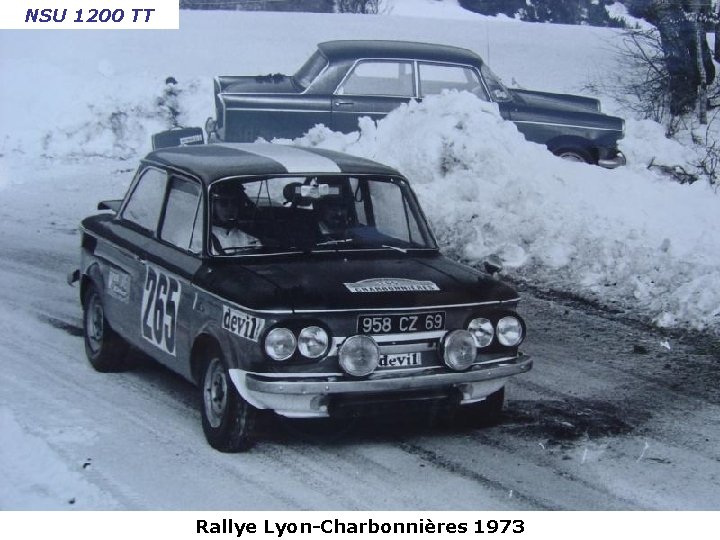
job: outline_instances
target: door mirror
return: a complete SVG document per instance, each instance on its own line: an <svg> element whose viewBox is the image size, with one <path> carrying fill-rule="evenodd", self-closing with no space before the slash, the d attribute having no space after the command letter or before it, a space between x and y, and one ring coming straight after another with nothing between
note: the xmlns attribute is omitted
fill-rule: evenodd
<svg viewBox="0 0 720 540"><path fill-rule="evenodd" d="M109 210L116 214L117 214L121 206L122 200L108 200L99 202L97 208L99 210Z"/></svg>

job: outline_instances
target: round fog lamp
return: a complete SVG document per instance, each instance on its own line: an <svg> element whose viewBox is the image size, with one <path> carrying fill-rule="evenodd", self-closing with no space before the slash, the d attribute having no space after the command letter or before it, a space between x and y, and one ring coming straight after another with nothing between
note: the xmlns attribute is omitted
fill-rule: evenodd
<svg viewBox="0 0 720 540"><path fill-rule="evenodd" d="M357 335L349 338L343 343L339 350L339 362L342 369L351 375L360 377L372 373L376 368L378 364L380 353L378 345L371 337L362 335Z"/></svg>
<svg viewBox="0 0 720 540"><path fill-rule="evenodd" d="M447 366L454 370L460 371L466 369L475 361L476 351L475 341L472 333L467 330L454 330L447 335L444 341L443 352L444 360Z"/></svg>
<svg viewBox="0 0 720 540"><path fill-rule="evenodd" d="M327 333L323 328L316 326L310 326L303 329L300 333L298 339L298 349L303 356L314 359L319 357L325 353L328 349L329 337Z"/></svg>
<svg viewBox="0 0 720 540"><path fill-rule="evenodd" d="M275 328L267 334L265 341L265 351L273 360L282 361L289 359L294 354L296 347L296 340L294 334L288 328Z"/></svg>
<svg viewBox="0 0 720 540"><path fill-rule="evenodd" d="M523 340L523 329L520 320L515 317L507 316L498 321L497 328L498 341L505 346L516 346Z"/></svg>
<svg viewBox="0 0 720 540"><path fill-rule="evenodd" d="M483 348L490 345L494 336L494 328L490 320L483 318L476 318L471 321L468 327L468 329L472 334L474 338L476 346L479 348Z"/></svg>

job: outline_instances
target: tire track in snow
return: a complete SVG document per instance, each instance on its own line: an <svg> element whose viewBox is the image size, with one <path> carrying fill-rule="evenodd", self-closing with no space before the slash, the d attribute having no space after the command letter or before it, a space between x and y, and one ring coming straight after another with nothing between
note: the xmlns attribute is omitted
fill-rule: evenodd
<svg viewBox="0 0 720 540"><path fill-rule="evenodd" d="M525 493L516 491L502 482L490 478L456 461L449 459L433 450L424 447L417 444L405 442L399 445L400 449L409 454L419 458L435 467L442 469L450 473L473 481L488 489L495 491L500 499L511 492L513 498L527 505L531 510L549 510L554 509L553 506L540 499Z"/></svg>

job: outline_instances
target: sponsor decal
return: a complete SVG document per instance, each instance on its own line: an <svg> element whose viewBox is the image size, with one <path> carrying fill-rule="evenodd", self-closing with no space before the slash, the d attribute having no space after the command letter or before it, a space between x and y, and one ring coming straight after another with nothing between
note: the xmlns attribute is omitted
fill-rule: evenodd
<svg viewBox="0 0 720 540"><path fill-rule="evenodd" d="M202 144L204 141L202 135L198 134L199 135L195 135L183 137L182 136L179 140L180 145L183 146L194 144Z"/></svg>
<svg viewBox="0 0 720 540"><path fill-rule="evenodd" d="M181 284L178 280L159 269L147 265L141 313L141 335L148 341L165 352L173 356L176 356L176 338L177 318L181 296Z"/></svg>
<svg viewBox="0 0 720 540"><path fill-rule="evenodd" d="M421 366L422 365L421 354L417 352L412 353L396 354L382 355L379 360L378 365L381 368L395 368Z"/></svg>
<svg viewBox="0 0 720 540"><path fill-rule="evenodd" d="M107 287L108 294L114 298L124 303L128 303L129 299L131 280L130 275L123 272L118 272L111 269L108 276Z"/></svg>
<svg viewBox="0 0 720 540"><path fill-rule="evenodd" d="M257 342L262 331L265 325L265 320L227 306L223 305L222 328L241 337Z"/></svg>
<svg viewBox="0 0 720 540"><path fill-rule="evenodd" d="M374 293L397 292L411 292L434 291L439 291L440 289L433 281L422 281L400 278L375 278L363 280L355 283L344 283L345 287L352 293Z"/></svg>

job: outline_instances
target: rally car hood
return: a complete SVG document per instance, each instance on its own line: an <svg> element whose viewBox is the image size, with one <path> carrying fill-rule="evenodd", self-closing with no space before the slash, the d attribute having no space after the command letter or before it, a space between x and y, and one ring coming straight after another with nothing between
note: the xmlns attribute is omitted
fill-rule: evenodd
<svg viewBox="0 0 720 540"><path fill-rule="evenodd" d="M512 302L517 300L517 294L512 288L486 275L454 262L442 256L416 257L402 255L398 257L379 259L330 258L318 256L317 260L289 260L280 264L276 262L241 264L224 262L202 277L203 286L215 294L251 309L264 310L321 311L327 310L430 307L491 302Z"/></svg>

